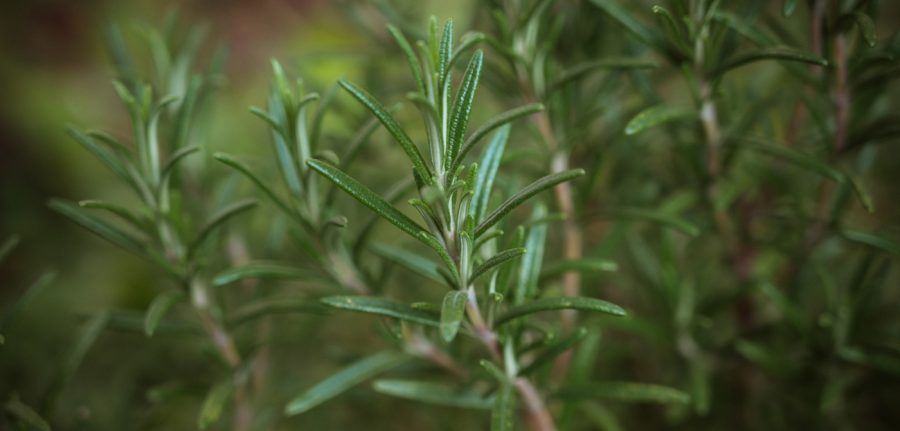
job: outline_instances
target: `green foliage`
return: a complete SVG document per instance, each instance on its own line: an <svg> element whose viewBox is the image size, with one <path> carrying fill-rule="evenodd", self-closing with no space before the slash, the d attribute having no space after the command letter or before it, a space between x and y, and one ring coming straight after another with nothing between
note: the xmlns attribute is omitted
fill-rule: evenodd
<svg viewBox="0 0 900 431"><path fill-rule="evenodd" d="M124 289L153 289L121 300L127 309L89 309L65 346L43 396L7 394L0 429L68 428L72 393L80 368L93 367L91 349L104 349L95 367L107 366L106 330L147 350L172 347L174 353L135 364L161 363L130 384L146 394L152 410L122 393L122 404L145 414L182 420L185 404L197 429L383 428L388 427L512 430L722 429L739 422L747 429L842 428L893 429L898 355L896 204L891 145L900 137L896 101L898 41L886 37L885 2L619 1L494 0L474 5L463 21L479 28L457 39L453 21L426 20L397 0L345 6L353 40L374 41L324 87L311 59L272 64L265 103L242 114L265 128L269 150L223 142L213 154L206 141L239 132L229 121L210 123L203 115L222 80L222 56L205 54L200 26L180 37L173 17L160 30L138 27L150 61L138 60L116 26L107 31L116 74L113 88L129 121L131 137L68 127L67 135L106 169L119 187L109 200L49 200L50 210L152 265L156 275L122 285ZM57 272L48 271L2 310L0 345L38 294L54 282ZM1 263L21 240L15 235L0 246ZM380 13L394 25L372 29ZM404 60L409 68L383 67Z"/></svg>

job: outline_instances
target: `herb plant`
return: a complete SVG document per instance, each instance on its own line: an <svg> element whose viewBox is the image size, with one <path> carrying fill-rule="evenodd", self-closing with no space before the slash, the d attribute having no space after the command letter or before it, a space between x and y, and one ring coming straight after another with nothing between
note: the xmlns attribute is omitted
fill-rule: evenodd
<svg viewBox="0 0 900 431"><path fill-rule="evenodd" d="M129 196L77 202L51 198L49 208L155 267L141 282L153 289L152 298L78 315L82 321L40 393L4 385L2 429L187 429L489 429L493 430L750 429L896 429L900 421L892 403L900 394L900 322L897 318L896 176L890 147L900 136L896 84L900 39L887 16L896 6L877 0L741 1L697 0L621 1L490 0L467 7L442 25L416 1L341 2L347 35L371 42L339 71L320 72L317 61L339 52L272 61L268 94L254 97L261 107L239 110L263 133L210 119L213 99L228 88L223 51L207 51L201 25L182 36L173 14L156 30L139 25L135 35L112 26L106 34L117 77L113 85L130 121L130 140L94 130L67 129L68 134L111 172ZM110 407L73 396L123 386L83 380L118 354L113 343L139 343L155 365L141 363ZM65 265L55 265L0 313L0 349L21 347L21 325L32 306L67 279ZM0 247L1 262L20 240L15 235ZM143 51L129 49L134 35L143 39ZM456 37L454 25L476 29Z"/></svg>

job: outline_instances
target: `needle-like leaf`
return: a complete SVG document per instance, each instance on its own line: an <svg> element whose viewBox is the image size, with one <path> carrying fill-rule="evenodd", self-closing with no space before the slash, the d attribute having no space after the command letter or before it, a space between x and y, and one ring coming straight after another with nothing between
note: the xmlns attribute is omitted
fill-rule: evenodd
<svg viewBox="0 0 900 431"><path fill-rule="evenodd" d="M321 299L323 303L331 307L345 310L390 317L434 327L440 327L440 322L438 316L426 311L415 308L407 304L397 302L381 298L358 296L332 296Z"/></svg>
<svg viewBox="0 0 900 431"><path fill-rule="evenodd" d="M429 182L431 178L431 173L426 164L424 159L416 146L406 133L399 125L390 113L368 93L346 80L341 79L338 83L355 98L374 114L394 138L400 145L413 164L414 168L423 179Z"/></svg>
<svg viewBox="0 0 900 431"><path fill-rule="evenodd" d="M678 107L663 105L657 105L644 110L639 113L627 123L625 130L625 135L634 135L646 129L665 123L677 120L696 117L696 112L692 110Z"/></svg>
<svg viewBox="0 0 900 431"><path fill-rule="evenodd" d="M441 311L440 330L442 337L446 342L450 342L455 338L465 314L465 307L468 299L466 291L454 290L450 290L444 297L442 304Z"/></svg>
<svg viewBox="0 0 900 431"><path fill-rule="evenodd" d="M291 416L303 413L340 394L362 382L398 366L405 362L409 357L393 352L385 351L360 360L330 376L290 401L285 408L285 414Z"/></svg>
<svg viewBox="0 0 900 431"><path fill-rule="evenodd" d="M490 397L485 397L477 392L469 391L461 391L455 388L439 383L407 380L380 379L373 382L373 388L381 393L397 397L430 404L452 407L472 409L490 409L494 400Z"/></svg>
<svg viewBox="0 0 900 431"><path fill-rule="evenodd" d="M420 234L424 229L381 197L365 186L336 167L326 162L319 160L309 160L308 165L316 171L327 178L340 188L397 227L416 238L420 238Z"/></svg>
<svg viewBox="0 0 900 431"><path fill-rule="evenodd" d="M463 143L463 138L467 128L478 83L482 66L483 58L483 52L479 49L473 56L468 65L465 73L454 104L451 115L446 158L451 165L458 165L454 161L456 160L461 147Z"/></svg>
<svg viewBox="0 0 900 431"><path fill-rule="evenodd" d="M144 321L144 331L147 336L153 336L160 322L172 306L186 299L185 292L178 290L171 290L160 294L152 301L147 310Z"/></svg>
<svg viewBox="0 0 900 431"><path fill-rule="evenodd" d="M599 312L617 316L626 316L626 311L617 305L598 299L583 297L558 297L556 298L545 298L532 301L516 306L510 308L498 317L495 323L498 326L529 314L553 310L570 309L585 311Z"/></svg>
<svg viewBox="0 0 900 431"><path fill-rule="evenodd" d="M584 169L575 169L546 176L530 184L519 191L505 201L493 211L485 217L483 221L479 223L475 230L476 237L484 233L490 228L497 223L508 213L534 195L550 188L565 181L569 181L585 173Z"/></svg>
<svg viewBox="0 0 900 431"><path fill-rule="evenodd" d="M564 388L557 393L558 397L570 400L597 399L606 399L629 402L642 402L686 404L690 402L690 396L679 390L661 385L627 382L602 382L596 383L574 385Z"/></svg>

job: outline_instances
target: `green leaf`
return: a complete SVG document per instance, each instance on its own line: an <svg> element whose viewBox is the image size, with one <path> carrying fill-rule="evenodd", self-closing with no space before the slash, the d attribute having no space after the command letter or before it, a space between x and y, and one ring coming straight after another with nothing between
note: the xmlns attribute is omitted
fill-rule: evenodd
<svg viewBox="0 0 900 431"><path fill-rule="evenodd" d="M65 355L59 368L51 383L45 403L45 410L53 412L55 404L63 390L71 381L84 359L90 349L94 344L101 333L106 327L110 316L105 311L94 315L90 318L79 328L78 333L68 351Z"/></svg>
<svg viewBox="0 0 900 431"><path fill-rule="evenodd" d="M564 399L571 400L598 399L606 399L629 402L647 402L667 404L687 404L691 401L689 395L679 390L661 385L627 382L601 382L575 385L566 387L560 390L557 396Z"/></svg>
<svg viewBox="0 0 900 431"><path fill-rule="evenodd" d="M473 282L483 275L488 273L495 268L526 253L526 248L511 248L503 251L493 256L475 268L470 280Z"/></svg>
<svg viewBox="0 0 900 431"><path fill-rule="evenodd" d="M506 312L500 315L497 319L495 325L498 326L515 319L534 313L554 310L571 309L585 311L601 312L617 316L626 316L626 311L617 305L598 299L583 297L558 297L556 298L542 298L509 308Z"/></svg>
<svg viewBox="0 0 900 431"><path fill-rule="evenodd" d="M659 211L639 208L619 208L610 211L610 215L614 218L628 219L648 221L654 223L679 231L691 237L697 237L700 233L700 229L696 226L674 215Z"/></svg>
<svg viewBox="0 0 900 431"><path fill-rule="evenodd" d="M346 310L390 317L434 327L440 327L440 321L437 316L424 310L418 309L406 304L393 301L387 299L361 296L332 296L321 299L323 303L331 307Z"/></svg>
<svg viewBox="0 0 900 431"><path fill-rule="evenodd" d="M292 216L296 214L283 200L279 198L271 188L267 186L267 183L262 181L251 171L249 167L233 158L232 156L224 153L214 153L213 158L231 167L245 175L249 179L258 187L278 206L284 211L284 213Z"/></svg>
<svg viewBox="0 0 900 431"><path fill-rule="evenodd" d="M165 179L173 172L179 161L196 152L200 151L200 147L193 145L191 146L183 147L174 152L161 170L161 183L165 183Z"/></svg>
<svg viewBox="0 0 900 431"><path fill-rule="evenodd" d="M486 136L493 131L515 120L544 110L544 106L539 103L534 103L512 109L504 112L492 118L477 128L465 141L462 146L456 159L449 172L454 172L464 158L482 138ZM496 134L494 140L498 139ZM480 162L478 166L483 166Z"/></svg>
<svg viewBox="0 0 900 431"><path fill-rule="evenodd" d="M625 130L625 135L634 135L646 129L665 123L678 120L697 117L694 111L678 107L663 105L655 105L640 112L627 123Z"/></svg>
<svg viewBox="0 0 900 431"><path fill-rule="evenodd" d="M628 70L656 68L658 65L652 61L630 58L605 58L601 60L594 60L585 62L572 67L562 72L558 78L552 82L547 92L550 94L571 82L579 79L587 75L592 72L602 70Z"/></svg>
<svg viewBox="0 0 900 431"><path fill-rule="evenodd" d="M121 206L97 200L86 200L78 202L78 206L83 208L102 209L111 213L117 216L139 230L144 230L148 228L148 220L137 215L125 208Z"/></svg>
<svg viewBox="0 0 900 431"><path fill-rule="evenodd" d="M444 297L441 308L440 327L440 331L443 339L447 342L452 341L455 337L465 316L465 309L468 298L467 291L451 290Z"/></svg>
<svg viewBox="0 0 900 431"><path fill-rule="evenodd" d="M222 382L212 387L204 399L197 421L198 429L205 430L211 425L217 422L221 417L226 408L226 404L230 397L234 388L231 382Z"/></svg>
<svg viewBox="0 0 900 431"><path fill-rule="evenodd" d="M526 376L540 369L544 366L553 362L558 356L567 351L586 336L588 332L585 328L581 328L568 335L553 342L548 346L526 367L519 371L519 376Z"/></svg>
<svg viewBox="0 0 900 431"><path fill-rule="evenodd" d="M388 111L370 95L363 90L348 81L342 79L338 81L341 86L375 115L388 131L400 145L413 164L414 168L421 177L427 181L431 182L431 174L420 152L413 142Z"/></svg>
<svg viewBox="0 0 900 431"><path fill-rule="evenodd" d="M3 314L0 318L0 346L6 342L2 332L8 322L15 317L18 312L25 307L48 286L56 279L57 273L52 271L43 274L33 283L27 287L23 294L14 302L5 309ZM18 240L15 236L7 240L3 247L9 246L12 240Z"/></svg>
<svg viewBox="0 0 900 431"><path fill-rule="evenodd" d="M156 261L148 253L145 246L141 241L130 234L82 210L78 207L67 202L57 199L51 199L48 204L49 207L102 238L122 248L135 254Z"/></svg>
<svg viewBox="0 0 900 431"><path fill-rule="evenodd" d="M412 73L420 93L422 94L426 94L426 89L422 74L422 69L417 57L406 39L403 35L401 31L392 25L388 25L387 29L406 56Z"/></svg>
<svg viewBox="0 0 900 431"><path fill-rule="evenodd" d="M17 235L10 235L0 246L0 262L3 262L6 258L11 252L20 242L20 237Z"/></svg>
<svg viewBox="0 0 900 431"><path fill-rule="evenodd" d="M485 217L483 221L479 223L475 230L476 237L484 233L491 227L500 221L508 213L531 197L560 183L571 180L586 173L583 169L575 169L546 176L534 182L523 188L505 201L493 211Z"/></svg>
<svg viewBox="0 0 900 431"><path fill-rule="evenodd" d="M491 431L513 431L515 427L516 393L512 384L503 384L499 388L492 407L491 422Z"/></svg>
<svg viewBox="0 0 900 431"><path fill-rule="evenodd" d="M855 21L859 30L860 34L865 42L870 47L874 47L877 43L877 36L875 23L873 21L869 16L864 13L857 11L855 11L850 14Z"/></svg>
<svg viewBox="0 0 900 431"><path fill-rule="evenodd" d="M518 277L515 284L514 299L513 304L520 304L526 299L534 297L538 289L539 276L544 256L547 232L548 229L546 223L534 224L529 228L524 244L527 251L518 266ZM547 212L546 205L539 203L533 208L531 220L538 220L546 217Z"/></svg>
<svg viewBox="0 0 900 431"><path fill-rule="evenodd" d="M248 199L234 203L220 210L211 217L209 221L201 228L199 233L189 246L188 256L192 256L214 230L222 225L227 221L238 214L244 212L257 206L258 202L252 199Z"/></svg>
<svg viewBox="0 0 900 431"><path fill-rule="evenodd" d="M440 275L438 271L439 267L437 263L419 254L410 252L400 248L380 243L372 244L372 250L377 254L382 257L400 265L415 273L439 283L444 283L444 279Z"/></svg>
<svg viewBox="0 0 900 431"><path fill-rule="evenodd" d="M50 425L32 408L14 397L4 403L3 410L11 416L17 418L20 424L24 424L28 427L42 431L51 431ZM23 427L19 428L24 430L29 428Z"/></svg>
<svg viewBox="0 0 900 431"><path fill-rule="evenodd" d="M440 383L406 380L380 379L373 382L373 388L380 393L402 398L436 405L472 409L490 409L493 403L493 399L472 391L460 390Z"/></svg>
<svg viewBox="0 0 900 431"><path fill-rule="evenodd" d="M846 178L848 179L854 192L863 208L869 213L873 213L875 210L871 195L867 191L863 183L861 178L849 174Z"/></svg>
<svg viewBox="0 0 900 431"><path fill-rule="evenodd" d="M227 269L215 275L212 282L214 286L223 286L238 281L246 279L304 279L309 278L313 275L305 270L285 264L270 262L257 261L247 263L240 266Z"/></svg>
<svg viewBox="0 0 900 431"><path fill-rule="evenodd" d="M730 13L721 11L716 11L712 17L722 22L738 33L758 46L769 46L778 43L777 39L759 30L758 26L753 25L748 23L742 19Z"/></svg>
<svg viewBox="0 0 900 431"><path fill-rule="evenodd" d="M172 306L186 299L185 292L178 290L172 290L162 293L156 296L149 306L144 321L144 331L147 336L153 336L161 320Z"/></svg>
<svg viewBox="0 0 900 431"><path fill-rule="evenodd" d="M896 242L884 237L858 230L844 228L841 232L846 239L884 251L896 255L900 256L900 243Z"/></svg>
<svg viewBox="0 0 900 431"><path fill-rule="evenodd" d="M333 165L320 160L309 160L308 165L316 171L327 178L340 188L400 229L414 237L420 238L419 233L425 230L419 225L371 190Z"/></svg>
<svg viewBox="0 0 900 431"><path fill-rule="evenodd" d="M618 266L616 262L610 260L595 258L583 258L585 259L565 260L559 261L549 265L540 272L540 280L549 279L558 276L567 272L574 271L585 273L592 272L609 272L618 270Z"/></svg>
<svg viewBox="0 0 900 431"><path fill-rule="evenodd" d="M747 64L764 60L781 60L805 63L821 66L828 66L828 61L824 58L789 47L772 47L762 49L748 53L738 55L716 68L711 75L715 77L719 76L728 71Z"/></svg>
<svg viewBox="0 0 900 431"><path fill-rule="evenodd" d="M470 209L470 213L473 219L476 223L481 221L487 210L495 178L504 153L510 130L510 126L508 124L501 127L494 135L484 152L478 163L477 173L472 195Z"/></svg>
<svg viewBox="0 0 900 431"><path fill-rule="evenodd" d="M299 313L322 314L327 310L318 302L312 302L305 298L293 297L283 297L266 298L253 301L236 309L228 316L227 323L229 329L232 329L261 317L270 316L277 313Z"/></svg>
<svg viewBox="0 0 900 431"><path fill-rule="evenodd" d="M782 9L782 13L784 17L790 17L794 12L796 8L797 4L797 0L784 0L783 8Z"/></svg>
<svg viewBox="0 0 900 431"><path fill-rule="evenodd" d="M454 104L450 118L448 142L446 158L449 164L453 166L458 165L454 161L456 160L461 147L463 143L463 139L466 132L479 79L483 61L483 52L478 49L471 59L466 70Z"/></svg>
<svg viewBox="0 0 900 431"><path fill-rule="evenodd" d="M439 64L438 62L439 83L444 83L451 71L448 70L453 50L453 23L452 19L448 19L445 23L442 34L438 54Z"/></svg>
<svg viewBox="0 0 900 431"><path fill-rule="evenodd" d="M131 181L124 164L112 153L107 149L99 145L89 136L72 128L66 128L68 134L110 169L115 174L130 184Z"/></svg>
<svg viewBox="0 0 900 431"><path fill-rule="evenodd" d="M291 416L303 413L340 394L366 380L396 367L406 361L408 357L398 353L386 351L368 357L358 361L330 376L290 401L285 408L285 414Z"/></svg>
<svg viewBox="0 0 900 431"><path fill-rule="evenodd" d="M775 145L753 139L749 141L753 144L745 146L746 148L771 156L783 159L799 167L806 169L830 179L838 183L843 183L845 180L845 175L841 172L829 166L824 162L812 156L792 149L782 145Z"/></svg>
<svg viewBox="0 0 900 431"><path fill-rule="evenodd" d="M649 45L654 45L658 37L651 29L633 18L637 15L625 9L614 0L591 0L592 3L602 9L608 14L636 36L643 42Z"/></svg>
<svg viewBox="0 0 900 431"><path fill-rule="evenodd" d="M843 359L849 362L863 366L876 369L896 376L900 376L900 359L898 356L880 352L868 351L858 347L848 347L840 348L838 355Z"/></svg>

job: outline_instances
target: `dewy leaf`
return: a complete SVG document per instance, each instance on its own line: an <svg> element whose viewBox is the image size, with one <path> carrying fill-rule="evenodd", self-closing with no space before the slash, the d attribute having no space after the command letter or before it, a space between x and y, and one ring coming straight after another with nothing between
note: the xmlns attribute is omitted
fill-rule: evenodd
<svg viewBox="0 0 900 431"><path fill-rule="evenodd" d="M377 117L388 131L400 145L413 164L414 168L422 178L427 181L431 181L431 174L420 152L413 142L388 111L370 95L350 82L342 79L338 83Z"/></svg>
<svg viewBox="0 0 900 431"><path fill-rule="evenodd" d="M440 331L443 339L447 342L452 341L458 332L461 323L465 315L465 307L468 299L466 291L454 290L450 290L444 297L442 304L441 310Z"/></svg>
<svg viewBox="0 0 900 431"><path fill-rule="evenodd" d="M51 431L50 425L32 408L16 398L13 398L4 403L3 408L4 412L18 419L21 425L25 423L26 427L20 427L20 429L36 429L40 431Z"/></svg>
<svg viewBox="0 0 900 431"><path fill-rule="evenodd" d="M554 310L567 309L586 311L600 312L618 316L626 316L625 310L618 306L609 302L597 299L584 297L559 297L555 298L545 298L532 301L516 306L510 308L504 313L499 316L496 321L496 327L515 319L534 313Z"/></svg>
<svg viewBox="0 0 900 431"><path fill-rule="evenodd" d="M558 356L568 350L574 345L582 340L587 334L586 328L579 328L578 330L560 339L553 342L548 346L526 367L519 371L519 376L526 376L538 370L545 365L552 363Z"/></svg>
<svg viewBox="0 0 900 431"><path fill-rule="evenodd" d="M540 192L550 188L560 183L571 180L586 173L583 169L575 169L546 176L528 185L509 198L488 215L476 228L475 232L476 237L481 235L498 222L508 213L531 197Z"/></svg>
<svg viewBox="0 0 900 431"><path fill-rule="evenodd" d="M420 309L417 309L407 304L397 302L386 299L380 298L360 296L332 296L321 299L321 302L331 307L346 310L396 318L401 320L408 321L434 327L440 327L440 321L436 315Z"/></svg>
<svg viewBox="0 0 900 431"><path fill-rule="evenodd" d="M490 409L494 399L485 397L478 393L469 390L462 391L440 383L405 380L381 379L373 382L373 388L381 393L397 397L436 405L472 409Z"/></svg>
<svg viewBox="0 0 900 431"><path fill-rule="evenodd" d="M526 253L526 248L514 248L505 250L495 255L488 259L480 265L476 267L471 277L470 281L475 281L482 275L489 273L493 269L518 257Z"/></svg>
<svg viewBox="0 0 900 431"><path fill-rule="evenodd" d="M255 279L302 279L309 278L313 275L307 271L290 265L273 262L266 262L258 261L244 264L240 266L229 268L215 275L212 282L213 286L223 286L238 281L250 278Z"/></svg>
<svg viewBox="0 0 900 431"><path fill-rule="evenodd" d="M512 109L504 112L492 118L477 128L465 141L450 172L454 172L456 168L462 160L478 142L482 138L494 130L509 123L513 120L527 116L543 110L544 106L539 103L534 103Z"/></svg>
<svg viewBox="0 0 900 431"><path fill-rule="evenodd" d="M456 166L455 161L461 148L471 112L475 94L480 76L483 60L483 52L479 49L473 56L468 65L458 92L456 100L453 106L451 116L446 158L450 164Z"/></svg>
<svg viewBox="0 0 900 431"><path fill-rule="evenodd" d="M494 181L501 161L504 153L510 130L510 126L508 124L501 127L494 135L478 163L477 175L473 189L470 210L473 219L476 223L481 221L487 210Z"/></svg>
<svg viewBox="0 0 900 431"><path fill-rule="evenodd" d="M687 118L692 118L696 116L695 111L673 106L663 105L657 105L644 110L639 113L627 123L625 130L625 135L634 135L644 130L664 123Z"/></svg>
<svg viewBox="0 0 900 431"><path fill-rule="evenodd" d="M233 385L229 382L222 382L212 387L204 399L197 421L198 429L205 430L211 425L217 422L226 408L226 404L233 391Z"/></svg>
<svg viewBox="0 0 900 431"><path fill-rule="evenodd" d="M837 170L829 166L824 162L812 156L792 149L782 145L777 145L771 144L757 140L749 140L750 144L746 148L771 156L783 159L799 167L806 169L833 180L838 183L842 183L846 180L844 174Z"/></svg>
<svg viewBox="0 0 900 431"><path fill-rule="evenodd" d="M621 208L610 211L612 218L634 219L652 222L681 232L691 237L697 237L700 233L700 229L696 226L674 215L659 211L637 208Z"/></svg>
<svg viewBox="0 0 900 431"><path fill-rule="evenodd" d="M491 422L491 431L513 431L515 428L515 421L516 399L514 388L512 384L503 384L499 388L492 407Z"/></svg>
<svg viewBox="0 0 900 431"><path fill-rule="evenodd" d="M419 234L424 229L381 197L336 167L326 162L319 160L309 160L308 165L331 181L340 188L400 229L414 237L419 238Z"/></svg>
<svg viewBox="0 0 900 431"><path fill-rule="evenodd" d="M848 229L844 228L841 232L844 237L849 240L872 247L876 248L889 253L900 256L900 243L896 242L884 237L853 229Z"/></svg>
<svg viewBox="0 0 900 431"><path fill-rule="evenodd" d="M290 401L285 408L285 413L290 416L301 414L338 395L366 380L400 365L408 359L408 357L398 353L386 351L368 357L358 361L330 376Z"/></svg>
<svg viewBox="0 0 900 431"><path fill-rule="evenodd" d="M661 385L627 382L598 382L600 383L580 384L566 387L559 391L557 396L564 399L578 400L591 399L606 399L630 402L648 402L668 404L686 404L690 402L689 395L679 390Z"/></svg>
<svg viewBox="0 0 900 431"><path fill-rule="evenodd" d="M160 294L152 301L147 310L144 322L144 331L147 336L153 336L161 320L172 306L186 299L185 292L178 290L171 290Z"/></svg>
<svg viewBox="0 0 900 431"><path fill-rule="evenodd" d="M410 252L404 249L385 244L377 243L372 245L372 249L375 253L384 258L394 262L422 276L442 284L444 281L438 272L439 267L437 263L419 254Z"/></svg>
<svg viewBox="0 0 900 431"><path fill-rule="evenodd" d="M738 55L718 67L712 74L713 77L718 76L730 70L753 62L765 60L781 60L805 63L821 66L828 66L828 61L824 58L788 47L773 47L763 49L748 53Z"/></svg>
<svg viewBox="0 0 900 431"><path fill-rule="evenodd" d="M213 215L210 219L201 229L197 236L190 245L188 255L192 255L196 251L215 229L222 225L231 218L256 206L258 202L252 199L248 199L230 205L222 209Z"/></svg>

